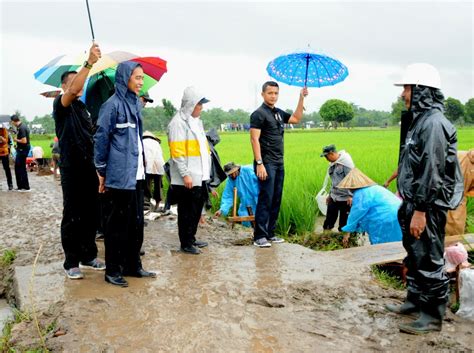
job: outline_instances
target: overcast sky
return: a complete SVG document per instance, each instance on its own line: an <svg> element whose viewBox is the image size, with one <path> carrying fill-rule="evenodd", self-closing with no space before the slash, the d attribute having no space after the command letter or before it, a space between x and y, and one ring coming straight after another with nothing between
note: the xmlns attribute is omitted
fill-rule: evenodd
<svg viewBox="0 0 474 353"><path fill-rule="evenodd" d="M309 43L313 51L336 57L349 68L349 77L337 86L311 89L306 105L308 111L316 111L327 99L337 98L352 102L369 109L389 110L401 89L391 85L401 74L406 65L413 62L429 62L440 70L444 95L460 99L463 103L474 96L473 2L436 1L398 2L375 1L251 2L211 2L111 1L89 0L96 37L103 53L118 50L128 51L141 56L158 56L168 61L168 71L150 93L156 104L166 97L179 107L183 89L190 84L196 86L212 101L206 107L241 108L250 111L262 102L259 95L261 84L269 78L266 72L267 63L279 55L306 48ZM0 1L1 23L0 52L0 114L12 114L17 108L30 119L37 115L51 113L52 100L39 96L40 92L55 89L34 80L33 73L55 57L62 54L78 54L89 49L91 38L85 1ZM281 84L279 107L294 109L299 89Z"/></svg>

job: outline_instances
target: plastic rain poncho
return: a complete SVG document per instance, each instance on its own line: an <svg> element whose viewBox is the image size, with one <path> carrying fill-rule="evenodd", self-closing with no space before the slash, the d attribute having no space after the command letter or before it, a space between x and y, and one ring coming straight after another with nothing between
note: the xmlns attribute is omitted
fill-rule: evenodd
<svg viewBox="0 0 474 353"><path fill-rule="evenodd" d="M239 175L235 180L231 178L227 178L226 186L222 195L220 210L224 216L227 216L233 205L233 188L237 186L237 192L240 203L238 210L238 216L248 216L247 206L251 206L254 213L255 214L259 191L259 187L258 180L251 165L241 166ZM249 226L249 222L244 222L243 225Z"/></svg>
<svg viewBox="0 0 474 353"><path fill-rule="evenodd" d="M388 242L401 241L402 237L401 229L397 217L397 213L402 201L396 197L392 192L378 185L371 186L354 190L352 204L347 223L342 229L344 232L368 232L370 243L375 244Z"/></svg>

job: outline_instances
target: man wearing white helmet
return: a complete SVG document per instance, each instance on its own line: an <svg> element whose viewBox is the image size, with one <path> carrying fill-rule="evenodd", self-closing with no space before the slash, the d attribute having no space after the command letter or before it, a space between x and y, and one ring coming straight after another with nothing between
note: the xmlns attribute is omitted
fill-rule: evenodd
<svg viewBox="0 0 474 353"><path fill-rule="evenodd" d="M418 334L441 330L442 323L448 299L448 278L445 272L443 256L446 218L447 210L457 208L463 196L463 183L457 158L457 135L455 127L444 116L444 97L441 91L441 81L438 71L430 64L413 64L408 66L402 80L394 85L403 86L402 98L408 110L402 118L401 140L398 173L398 189L403 199L398 216L403 235L403 245L407 252L404 262L408 269L407 278L407 297L403 305L386 305L387 310L400 314L418 314L418 319L408 324L400 324L400 330L407 333Z"/></svg>

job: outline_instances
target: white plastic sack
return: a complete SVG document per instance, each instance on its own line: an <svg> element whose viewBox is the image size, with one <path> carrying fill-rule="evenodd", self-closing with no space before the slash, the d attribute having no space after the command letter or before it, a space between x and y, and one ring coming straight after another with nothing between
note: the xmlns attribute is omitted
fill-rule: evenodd
<svg viewBox="0 0 474 353"><path fill-rule="evenodd" d="M322 188L318 193L315 198L319 209L322 214L325 215L327 214L327 205L326 200L329 195L327 188L329 180L329 174L327 173L324 180Z"/></svg>
<svg viewBox="0 0 474 353"><path fill-rule="evenodd" d="M456 314L464 318L469 320L474 321L474 269L466 269L461 271L460 272L460 280L461 284L460 295L460 308Z"/></svg>

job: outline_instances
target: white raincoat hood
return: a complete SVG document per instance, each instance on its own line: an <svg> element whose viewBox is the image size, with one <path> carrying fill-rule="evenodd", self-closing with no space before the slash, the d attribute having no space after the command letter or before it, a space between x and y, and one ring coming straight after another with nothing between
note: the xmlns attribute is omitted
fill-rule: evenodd
<svg viewBox="0 0 474 353"><path fill-rule="evenodd" d="M194 109L201 99L205 98L205 96L198 91L195 87L191 86L185 89L183 95L180 111L181 115L186 118L190 116Z"/></svg>

